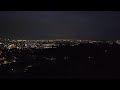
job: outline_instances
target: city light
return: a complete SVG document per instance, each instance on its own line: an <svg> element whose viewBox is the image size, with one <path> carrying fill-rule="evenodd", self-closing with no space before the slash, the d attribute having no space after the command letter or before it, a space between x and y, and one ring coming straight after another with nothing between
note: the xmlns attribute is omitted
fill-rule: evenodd
<svg viewBox="0 0 120 90"><path fill-rule="evenodd" d="M62 39L59 39L55 40L11 40L3 41L5 40L0 41L0 67L5 67L9 68L10 72L14 72L12 73L19 72L28 73L28 71L33 70L30 68L34 68L36 65L36 68L41 66L43 64L45 65L46 62L52 64L54 67L54 64L59 63L65 63L64 65L68 66L73 64L74 61L74 64L76 59L78 60L77 63L81 62L80 63L80 64L87 65L87 63L90 65L95 65L97 62L97 58L99 61L99 57L101 61L103 59L102 57L111 59L110 58L113 56L113 52L111 48L114 47L118 50L117 47L120 45L118 39L116 42L115 40L111 41L104 41L86 40L74 40ZM20 69L15 67L19 67L21 64ZM78 53L79 51L80 53L80 54ZM98 56L95 55L99 54L98 55ZM48 63L47 65L49 65ZM45 66L44 68L46 68ZM80 59L77 59L78 58Z"/></svg>

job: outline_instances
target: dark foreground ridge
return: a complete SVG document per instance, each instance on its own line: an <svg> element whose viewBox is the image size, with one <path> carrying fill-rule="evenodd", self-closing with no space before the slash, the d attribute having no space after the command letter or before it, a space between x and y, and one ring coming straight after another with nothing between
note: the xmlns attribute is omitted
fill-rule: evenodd
<svg viewBox="0 0 120 90"><path fill-rule="evenodd" d="M27 79L36 78L80 78L120 78L120 53L120 45L117 43L104 43L98 42L100 43L85 43L73 44L71 45L67 43L63 45L64 44L59 44L59 46L55 48L42 48L44 49L38 48L10 48L12 49L6 48L1 48L0 51L0 78L23 78Z"/></svg>

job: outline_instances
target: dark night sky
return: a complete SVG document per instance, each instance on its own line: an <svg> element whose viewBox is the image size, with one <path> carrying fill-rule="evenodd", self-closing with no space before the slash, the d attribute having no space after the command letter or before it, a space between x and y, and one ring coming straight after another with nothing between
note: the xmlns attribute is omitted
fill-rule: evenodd
<svg viewBox="0 0 120 90"><path fill-rule="evenodd" d="M0 11L0 36L9 38L14 39L64 39L89 39L100 40L106 39L104 40L113 39L120 39L120 12L118 11Z"/></svg>

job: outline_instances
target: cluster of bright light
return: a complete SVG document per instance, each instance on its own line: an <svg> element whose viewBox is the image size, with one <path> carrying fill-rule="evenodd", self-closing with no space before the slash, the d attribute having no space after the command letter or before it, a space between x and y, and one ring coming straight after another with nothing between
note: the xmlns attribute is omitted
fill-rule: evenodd
<svg viewBox="0 0 120 90"><path fill-rule="evenodd" d="M30 67L31 69L32 65L28 65L24 70L24 72L27 72L29 69Z"/></svg>
<svg viewBox="0 0 120 90"><path fill-rule="evenodd" d="M69 57L67 56L65 56L64 59L69 59Z"/></svg>
<svg viewBox="0 0 120 90"><path fill-rule="evenodd" d="M90 44L95 43L98 45L99 45L99 43L103 44L101 43L113 44L113 42L116 42L116 44L120 44L120 41L119 40L113 41L102 41L88 40L79 40L65 39L57 39L55 40L10 40L12 41L8 40L4 42L1 42L0 40L0 47L3 43L5 49L6 48L10 49L15 48L19 49L24 48L39 48L37 49L44 48L52 48L59 47L59 44L66 45L66 44L70 44L72 46L78 45L82 43L92 43ZM53 46L55 47L52 47Z"/></svg>
<svg viewBox="0 0 120 90"><path fill-rule="evenodd" d="M56 58L52 57L48 58L50 57L44 57L45 59L50 60L56 60Z"/></svg>
<svg viewBox="0 0 120 90"><path fill-rule="evenodd" d="M6 64L15 63L17 58L14 56L13 57L13 58L10 62L6 57L2 56L4 57L1 57L2 51L0 51L0 58L1 56L0 61L4 61L0 63L1 64Z"/></svg>
<svg viewBox="0 0 120 90"><path fill-rule="evenodd" d="M120 40L116 40L116 43L119 44L120 44Z"/></svg>

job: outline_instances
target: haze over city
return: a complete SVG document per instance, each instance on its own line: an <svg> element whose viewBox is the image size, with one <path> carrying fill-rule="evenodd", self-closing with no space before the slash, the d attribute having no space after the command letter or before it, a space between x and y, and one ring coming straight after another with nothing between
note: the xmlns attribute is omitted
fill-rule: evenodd
<svg viewBox="0 0 120 90"><path fill-rule="evenodd" d="M0 11L0 36L3 37L13 39L56 39L82 39L103 40L107 40L120 39L120 12L118 11Z"/></svg>

